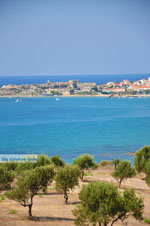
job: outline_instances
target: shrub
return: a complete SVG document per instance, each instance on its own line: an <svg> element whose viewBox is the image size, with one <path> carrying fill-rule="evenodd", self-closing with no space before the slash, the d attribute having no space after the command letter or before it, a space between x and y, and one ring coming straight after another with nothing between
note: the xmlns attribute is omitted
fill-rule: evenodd
<svg viewBox="0 0 150 226"><path fill-rule="evenodd" d="M112 165L112 162L111 161L103 160L100 162L100 166L103 166Z"/></svg>
<svg viewBox="0 0 150 226"><path fill-rule="evenodd" d="M39 198L43 198L43 195L41 194L38 195Z"/></svg>
<svg viewBox="0 0 150 226"><path fill-rule="evenodd" d="M85 173L85 176L93 176L93 173L89 171L90 172Z"/></svg>
<svg viewBox="0 0 150 226"><path fill-rule="evenodd" d="M0 196L2 201L6 200L5 199L5 195L4 194L0 194L2 195Z"/></svg>
<svg viewBox="0 0 150 226"><path fill-rule="evenodd" d="M150 224L150 219L148 218L144 218L144 222L148 224Z"/></svg>
<svg viewBox="0 0 150 226"><path fill-rule="evenodd" d="M10 212L8 213L12 214L16 214L18 212L14 209L12 209L8 211Z"/></svg>

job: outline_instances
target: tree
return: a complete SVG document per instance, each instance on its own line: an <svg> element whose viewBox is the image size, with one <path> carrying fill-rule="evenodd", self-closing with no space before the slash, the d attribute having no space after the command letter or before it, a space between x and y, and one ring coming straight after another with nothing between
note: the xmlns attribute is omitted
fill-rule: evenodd
<svg viewBox="0 0 150 226"><path fill-rule="evenodd" d="M128 161L123 161L119 163L116 168L112 174L113 177L117 180L119 184L119 188L120 188L122 181L128 178L131 178L135 176L136 174L135 170L132 166L131 168L131 163Z"/></svg>
<svg viewBox="0 0 150 226"><path fill-rule="evenodd" d="M54 170L52 166L45 166L43 167L37 167L38 174L39 174L41 178L40 180L41 180L40 184L42 191L46 191L47 190L47 186L51 184L54 178L55 174Z"/></svg>
<svg viewBox="0 0 150 226"><path fill-rule="evenodd" d="M51 182L54 176L54 171L52 167L42 167L38 168L38 167L35 169L29 170L22 172L23 173L19 176L15 185L11 190L6 193L7 197L16 201L20 203L22 206L30 208L28 209L29 217L33 216L32 215L33 198L37 193L37 192L45 186L50 182Z"/></svg>
<svg viewBox="0 0 150 226"><path fill-rule="evenodd" d="M52 157L51 158L50 160L53 165L54 163L54 166L59 167L63 167L65 164L63 160L57 155L56 155Z"/></svg>
<svg viewBox="0 0 150 226"><path fill-rule="evenodd" d="M19 174L23 171L26 170L35 169L33 168L37 167L37 163L35 162L19 162L16 168L17 173Z"/></svg>
<svg viewBox="0 0 150 226"><path fill-rule="evenodd" d="M67 204L68 200L68 194L69 190L74 188L77 184L78 186L78 181L81 173L80 168L77 166L66 165L64 168L60 168L57 172L56 177L56 187L57 191L65 193L64 194L65 201Z"/></svg>
<svg viewBox="0 0 150 226"><path fill-rule="evenodd" d="M141 173L142 172L146 174L145 180L148 186L150 186L150 146L144 146L144 147L137 151L135 157L134 161L134 165L138 173Z"/></svg>
<svg viewBox="0 0 150 226"><path fill-rule="evenodd" d="M18 163L16 162L11 162L7 161L9 162L4 162L0 163L0 168L2 166L3 168L3 166L9 171L15 171L18 165Z"/></svg>
<svg viewBox="0 0 150 226"><path fill-rule="evenodd" d="M113 159L113 161L112 162L116 170L117 165L120 163L120 158L116 158L118 159Z"/></svg>
<svg viewBox="0 0 150 226"><path fill-rule="evenodd" d="M8 170L7 164L6 166L4 162L1 166L0 164L0 184L1 188L6 189L10 188L11 184L13 181L15 177L15 175L13 171L12 170Z"/></svg>
<svg viewBox="0 0 150 226"><path fill-rule="evenodd" d="M137 151L135 157L134 161L134 165L136 169L138 172L138 173L143 172L145 173L146 171L146 165L150 160L150 146L145 146L141 148L141 149Z"/></svg>
<svg viewBox="0 0 150 226"><path fill-rule="evenodd" d="M119 220L123 222L130 216L132 216L138 220L142 220L142 211L144 207L142 198L138 194L137 196L133 189L123 191L123 193L118 191L118 188L114 185L110 183L102 182L93 182L84 186L79 194L79 197L82 203L79 205L72 211L76 218L74 223L79 226L83 226L90 225L96 226L97 224L100 226L105 226L109 225L112 226Z"/></svg>
<svg viewBox="0 0 150 226"><path fill-rule="evenodd" d="M82 173L81 174L81 179L82 181L85 173L85 170L88 170L90 168L95 168L97 167L97 163L96 163L91 155L85 154L83 155L81 155L76 158L73 163L74 165L78 165L80 168Z"/></svg>
<svg viewBox="0 0 150 226"><path fill-rule="evenodd" d="M37 166L45 166L50 164L50 159L48 158L49 157L43 154L42 154L38 156L37 162Z"/></svg>

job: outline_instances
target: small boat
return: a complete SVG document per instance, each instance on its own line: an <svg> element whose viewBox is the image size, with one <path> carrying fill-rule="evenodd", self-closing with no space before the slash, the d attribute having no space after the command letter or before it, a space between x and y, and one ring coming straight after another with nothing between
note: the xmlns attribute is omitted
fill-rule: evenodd
<svg viewBox="0 0 150 226"><path fill-rule="evenodd" d="M115 97L112 93L109 97L108 95L108 98L114 98Z"/></svg>
<svg viewBox="0 0 150 226"><path fill-rule="evenodd" d="M19 99L16 99L16 102L21 102L23 100Z"/></svg>
<svg viewBox="0 0 150 226"><path fill-rule="evenodd" d="M57 98L56 97L56 101L59 101L61 99Z"/></svg>

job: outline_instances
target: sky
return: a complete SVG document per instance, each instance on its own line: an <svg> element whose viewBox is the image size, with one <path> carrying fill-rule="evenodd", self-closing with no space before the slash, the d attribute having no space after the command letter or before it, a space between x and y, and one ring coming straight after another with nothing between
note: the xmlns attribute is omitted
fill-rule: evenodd
<svg viewBox="0 0 150 226"><path fill-rule="evenodd" d="M150 73L150 0L0 0L0 75L82 75L105 74L123 74Z"/></svg>

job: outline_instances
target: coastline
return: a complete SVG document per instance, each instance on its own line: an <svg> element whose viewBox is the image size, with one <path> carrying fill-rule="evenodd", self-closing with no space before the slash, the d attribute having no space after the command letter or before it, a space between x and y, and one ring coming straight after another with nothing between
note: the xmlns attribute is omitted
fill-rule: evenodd
<svg viewBox="0 0 150 226"><path fill-rule="evenodd" d="M47 97L48 98L69 97L101 97L110 98L108 97L113 98L135 98L150 97L150 94L133 95L124 95L122 96L114 95L111 97L110 97L111 95L109 94L102 94L100 95L55 95L57 96L53 95L55 96L43 95L3 95L5 96L0 95L0 98L43 98Z"/></svg>
<svg viewBox="0 0 150 226"><path fill-rule="evenodd" d="M109 82L106 84L97 85L96 82L90 83L85 82L81 83L77 80L70 80L66 82L52 82L48 80L47 83L43 84L31 84L11 85L13 84L3 85L0 89L0 98L5 97L11 98L36 97L97 97L122 98L145 97L149 97L150 95L150 77L146 80L147 79L142 79L137 81L131 82L128 80L124 80L120 82Z"/></svg>

